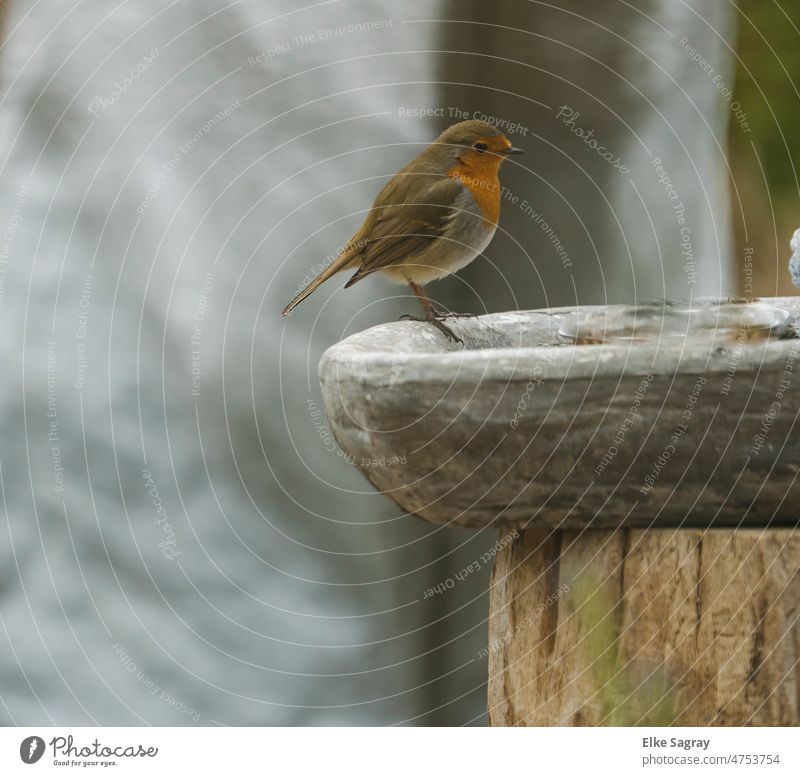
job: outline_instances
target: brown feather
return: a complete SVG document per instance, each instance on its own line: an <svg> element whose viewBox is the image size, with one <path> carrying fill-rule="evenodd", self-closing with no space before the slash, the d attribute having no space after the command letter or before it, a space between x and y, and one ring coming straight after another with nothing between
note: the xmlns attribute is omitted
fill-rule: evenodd
<svg viewBox="0 0 800 776"><path fill-rule="evenodd" d="M324 282L335 274L349 267L359 259L360 253L364 246L363 238L360 238L363 229L356 233L338 258L318 276L300 291L285 307L282 311L283 316L288 315L292 310L312 293Z"/></svg>
<svg viewBox="0 0 800 776"><path fill-rule="evenodd" d="M381 205L376 201L377 218L366 235L366 244L361 255L362 265L346 284L346 289L370 274L423 251L430 243L442 235L453 213L453 206L462 189L462 185L453 179L439 176L424 191L423 197L418 201Z"/></svg>

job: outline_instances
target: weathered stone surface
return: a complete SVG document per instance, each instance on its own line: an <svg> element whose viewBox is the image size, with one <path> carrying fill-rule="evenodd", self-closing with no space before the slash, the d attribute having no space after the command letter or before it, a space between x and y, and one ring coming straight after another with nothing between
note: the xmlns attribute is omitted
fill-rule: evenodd
<svg viewBox="0 0 800 776"><path fill-rule="evenodd" d="M465 347L449 342L430 325L406 322L385 324L350 337L326 351L320 364L320 375L330 426L344 450L356 459L401 461L363 470L370 482L406 510L433 522L469 525L586 527L649 526L738 526L795 524L799 513L797 477L800 466L800 436L797 425L800 396L800 340L739 338L725 341L675 335L642 343L566 344L557 332L570 309L497 314L449 322L465 341ZM800 315L800 300L789 298L774 300L794 317Z"/></svg>

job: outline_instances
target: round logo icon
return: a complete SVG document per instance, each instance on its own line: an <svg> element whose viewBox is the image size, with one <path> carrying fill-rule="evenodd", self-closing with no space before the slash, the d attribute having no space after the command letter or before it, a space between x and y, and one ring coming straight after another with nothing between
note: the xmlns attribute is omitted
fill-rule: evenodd
<svg viewBox="0 0 800 776"><path fill-rule="evenodd" d="M44 739L38 736L29 736L23 740L20 746L20 756L23 762L27 764L32 764L38 762L43 755L45 750L45 743Z"/></svg>

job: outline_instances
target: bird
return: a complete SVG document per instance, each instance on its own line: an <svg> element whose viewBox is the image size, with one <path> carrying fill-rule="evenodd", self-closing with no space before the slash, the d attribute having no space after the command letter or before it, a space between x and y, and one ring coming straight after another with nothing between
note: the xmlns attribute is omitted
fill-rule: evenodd
<svg viewBox="0 0 800 776"><path fill-rule="evenodd" d="M497 127L482 120L472 119L454 124L444 131L415 158L390 179L377 196L363 224L345 245L335 260L295 296L282 311L284 317L329 278L343 270L356 269L344 287L349 287L378 271L391 281L408 285L420 302L424 317L407 315L402 318L430 323L455 342L464 343L445 323L446 318L462 316L437 308L424 292L423 286L460 270L484 251L494 235L499 220L502 191L499 181L499 168L508 156L525 153L522 149L515 147Z"/></svg>

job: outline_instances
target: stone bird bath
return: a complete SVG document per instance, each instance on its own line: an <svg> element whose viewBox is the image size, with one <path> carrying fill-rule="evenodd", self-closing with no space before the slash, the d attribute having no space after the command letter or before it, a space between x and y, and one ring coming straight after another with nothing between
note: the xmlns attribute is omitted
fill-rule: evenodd
<svg viewBox="0 0 800 776"><path fill-rule="evenodd" d="M800 513L800 340L794 337L800 299L780 298L751 302L719 300L503 313L449 322L465 344L450 343L430 325L406 322L385 324L347 338L323 354L320 376L327 415L340 446L356 460L401 459L402 465L368 467L363 471L372 484L406 511L432 522L501 530L490 593L489 712L492 724L566 724L797 725L800 721L800 534L795 529Z"/></svg>

